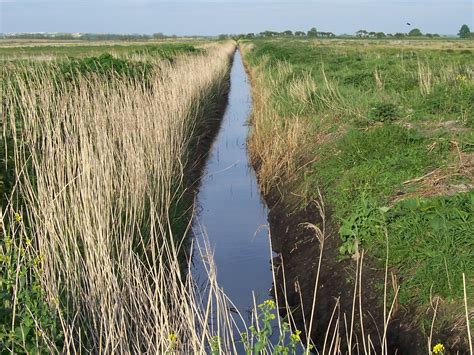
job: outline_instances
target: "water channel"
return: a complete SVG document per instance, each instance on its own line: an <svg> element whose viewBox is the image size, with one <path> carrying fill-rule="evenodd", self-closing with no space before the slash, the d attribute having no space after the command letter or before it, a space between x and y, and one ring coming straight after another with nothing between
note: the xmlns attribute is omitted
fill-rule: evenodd
<svg viewBox="0 0 474 355"><path fill-rule="evenodd" d="M270 263L270 254L267 225L267 208L261 198L254 171L249 161L246 144L249 117L252 108L251 89L243 64L240 52L236 51L231 72L231 85L226 109L219 132L211 148L198 195L198 212L195 222L194 235L202 241L204 232L213 251L217 272L217 278L220 286L244 317L253 304L253 292L258 303L269 298L269 290L273 284ZM196 270L197 276L204 271L198 263Z"/></svg>

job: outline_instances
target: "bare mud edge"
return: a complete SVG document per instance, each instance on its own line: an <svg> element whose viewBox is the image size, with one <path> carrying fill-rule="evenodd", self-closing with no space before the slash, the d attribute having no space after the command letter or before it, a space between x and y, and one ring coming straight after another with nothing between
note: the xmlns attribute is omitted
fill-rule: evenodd
<svg viewBox="0 0 474 355"><path fill-rule="evenodd" d="M318 286L315 310L313 314L313 326L309 335L318 350L322 351L327 334L326 352L330 346L332 337L338 326L343 345L340 349L343 353L347 351L347 339L353 316L353 334L352 343L353 351L365 353L363 339L366 339L365 346L368 352L369 345L367 341L369 334L373 349L369 351L376 354L381 352L384 324L383 313L383 290L377 290L375 286L384 282L385 271L373 267L374 263L367 254L364 257L361 281L361 298L364 329L360 326L359 299L358 289L354 308L354 283L350 281L355 279L357 266L355 261L351 260L338 261L340 241L334 224L331 219L331 211L326 209L326 234ZM322 219L316 204L312 203L302 209L292 205L282 194L277 186L273 186L263 198L269 209L268 219L271 233L272 248L278 255L274 260L274 270L276 282L271 292L278 297L281 317L286 316L285 298L294 319L295 327L302 331L304 343L307 336L305 329L310 323L315 285L318 269L320 244L312 230L305 227L304 223L320 224ZM391 317L386 334L386 342L389 354L419 354L427 352L427 340L415 329L410 325L408 311L400 310ZM253 79L244 56L242 56L246 72L253 87ZM260 162L252 160L253 167L258 174ZM339 317L339 323L330 320L335 309L335 317ZM388 287L392 288L389 274Z"/></svg>

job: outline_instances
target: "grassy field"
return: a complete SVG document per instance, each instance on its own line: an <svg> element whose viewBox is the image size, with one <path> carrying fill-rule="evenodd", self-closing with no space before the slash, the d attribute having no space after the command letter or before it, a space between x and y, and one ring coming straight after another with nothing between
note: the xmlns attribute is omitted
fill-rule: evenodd
<svg viewBox="0 0 474 355"><path fill-rule="evenodd" d="M37 61L53 59L57 57L74 57L97 56L106 53L118 56L132 56L135 54L142 54L145 52L151 52L155 54L164 55L170 58L176 53L184 52L197 51L200 45L206 45L206 42L200 41L167 41L129 42L118 41L104 42L99 41L95 42L78 41L74 43L47 41L18 41L0 40L0 60L26 59L31 58Z"/></svg>
<svg viewBox="0 0 474 355"><path fill-rule="evenodd" d="M467 293L472 317L474 294L474 110L474 43L470 41L434 41L257 40L243 44L253 83L254 97L254 129L249 141L250 150L258 169L258 177L265 193L277 187L287 202L301 208L318 197L318 188L331 211L330 216L339 239L339 259L354 257L363 248L381 271L385 268L387 245L389 249L388 268L399 288L396 301L427 338L431 329L433 304L438 304L435 332L441 333L454 325L457 335L446 341L452 345L467 342L464 304L463 273L467 276ZM380 280L381 302L384 281Z"/></svg>

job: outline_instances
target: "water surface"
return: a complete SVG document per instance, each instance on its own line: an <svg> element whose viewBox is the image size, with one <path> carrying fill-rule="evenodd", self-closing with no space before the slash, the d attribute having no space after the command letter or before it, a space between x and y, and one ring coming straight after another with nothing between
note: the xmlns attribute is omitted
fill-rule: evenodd
<svg viewBox="0 0 474 355"><path fill-rule="evenodd" d="M269 247L267 224L267 209L261 198L254 171L249 162L246 146L246 140L248 132L248 120L252 105L251 90L240 53L236 52L231 72L231 84L228 103L218 135L213 143L203 176L198 198L198 212L195 222L194 232L199 241L203 238L199 224L203 228L213 250L219 284L244 316L253 305L252 290L258 303L269 297L269 290L273 284L269 259L271 254ZM197 276L203 272L202 265L196 265Z"/></svg>

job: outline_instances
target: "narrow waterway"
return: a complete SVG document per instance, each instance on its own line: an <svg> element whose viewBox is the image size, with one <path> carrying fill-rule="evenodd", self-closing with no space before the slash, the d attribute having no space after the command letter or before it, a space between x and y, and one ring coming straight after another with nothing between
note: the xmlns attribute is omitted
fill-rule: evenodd
<svg viewBox="0 0 474 355"><path fill-rule="evenodd" d="M194 236L202 242L204 237L202 231L206 234L212 249L217 270L217 277L219 284L243 316L253 306L252 290L258 302L268 298L272 282L267 224L267 209L261 198L255 175L248 158L246 144L248 129L248 120L252 106L250 85L242 61L241 55L238 50L235 55L231 72L231 84L227 106L218 135L212 146L203 176L198 196L198 211L194 225ZM202 265L196 264L196 272L198 279L203 272Z"/></svg>

